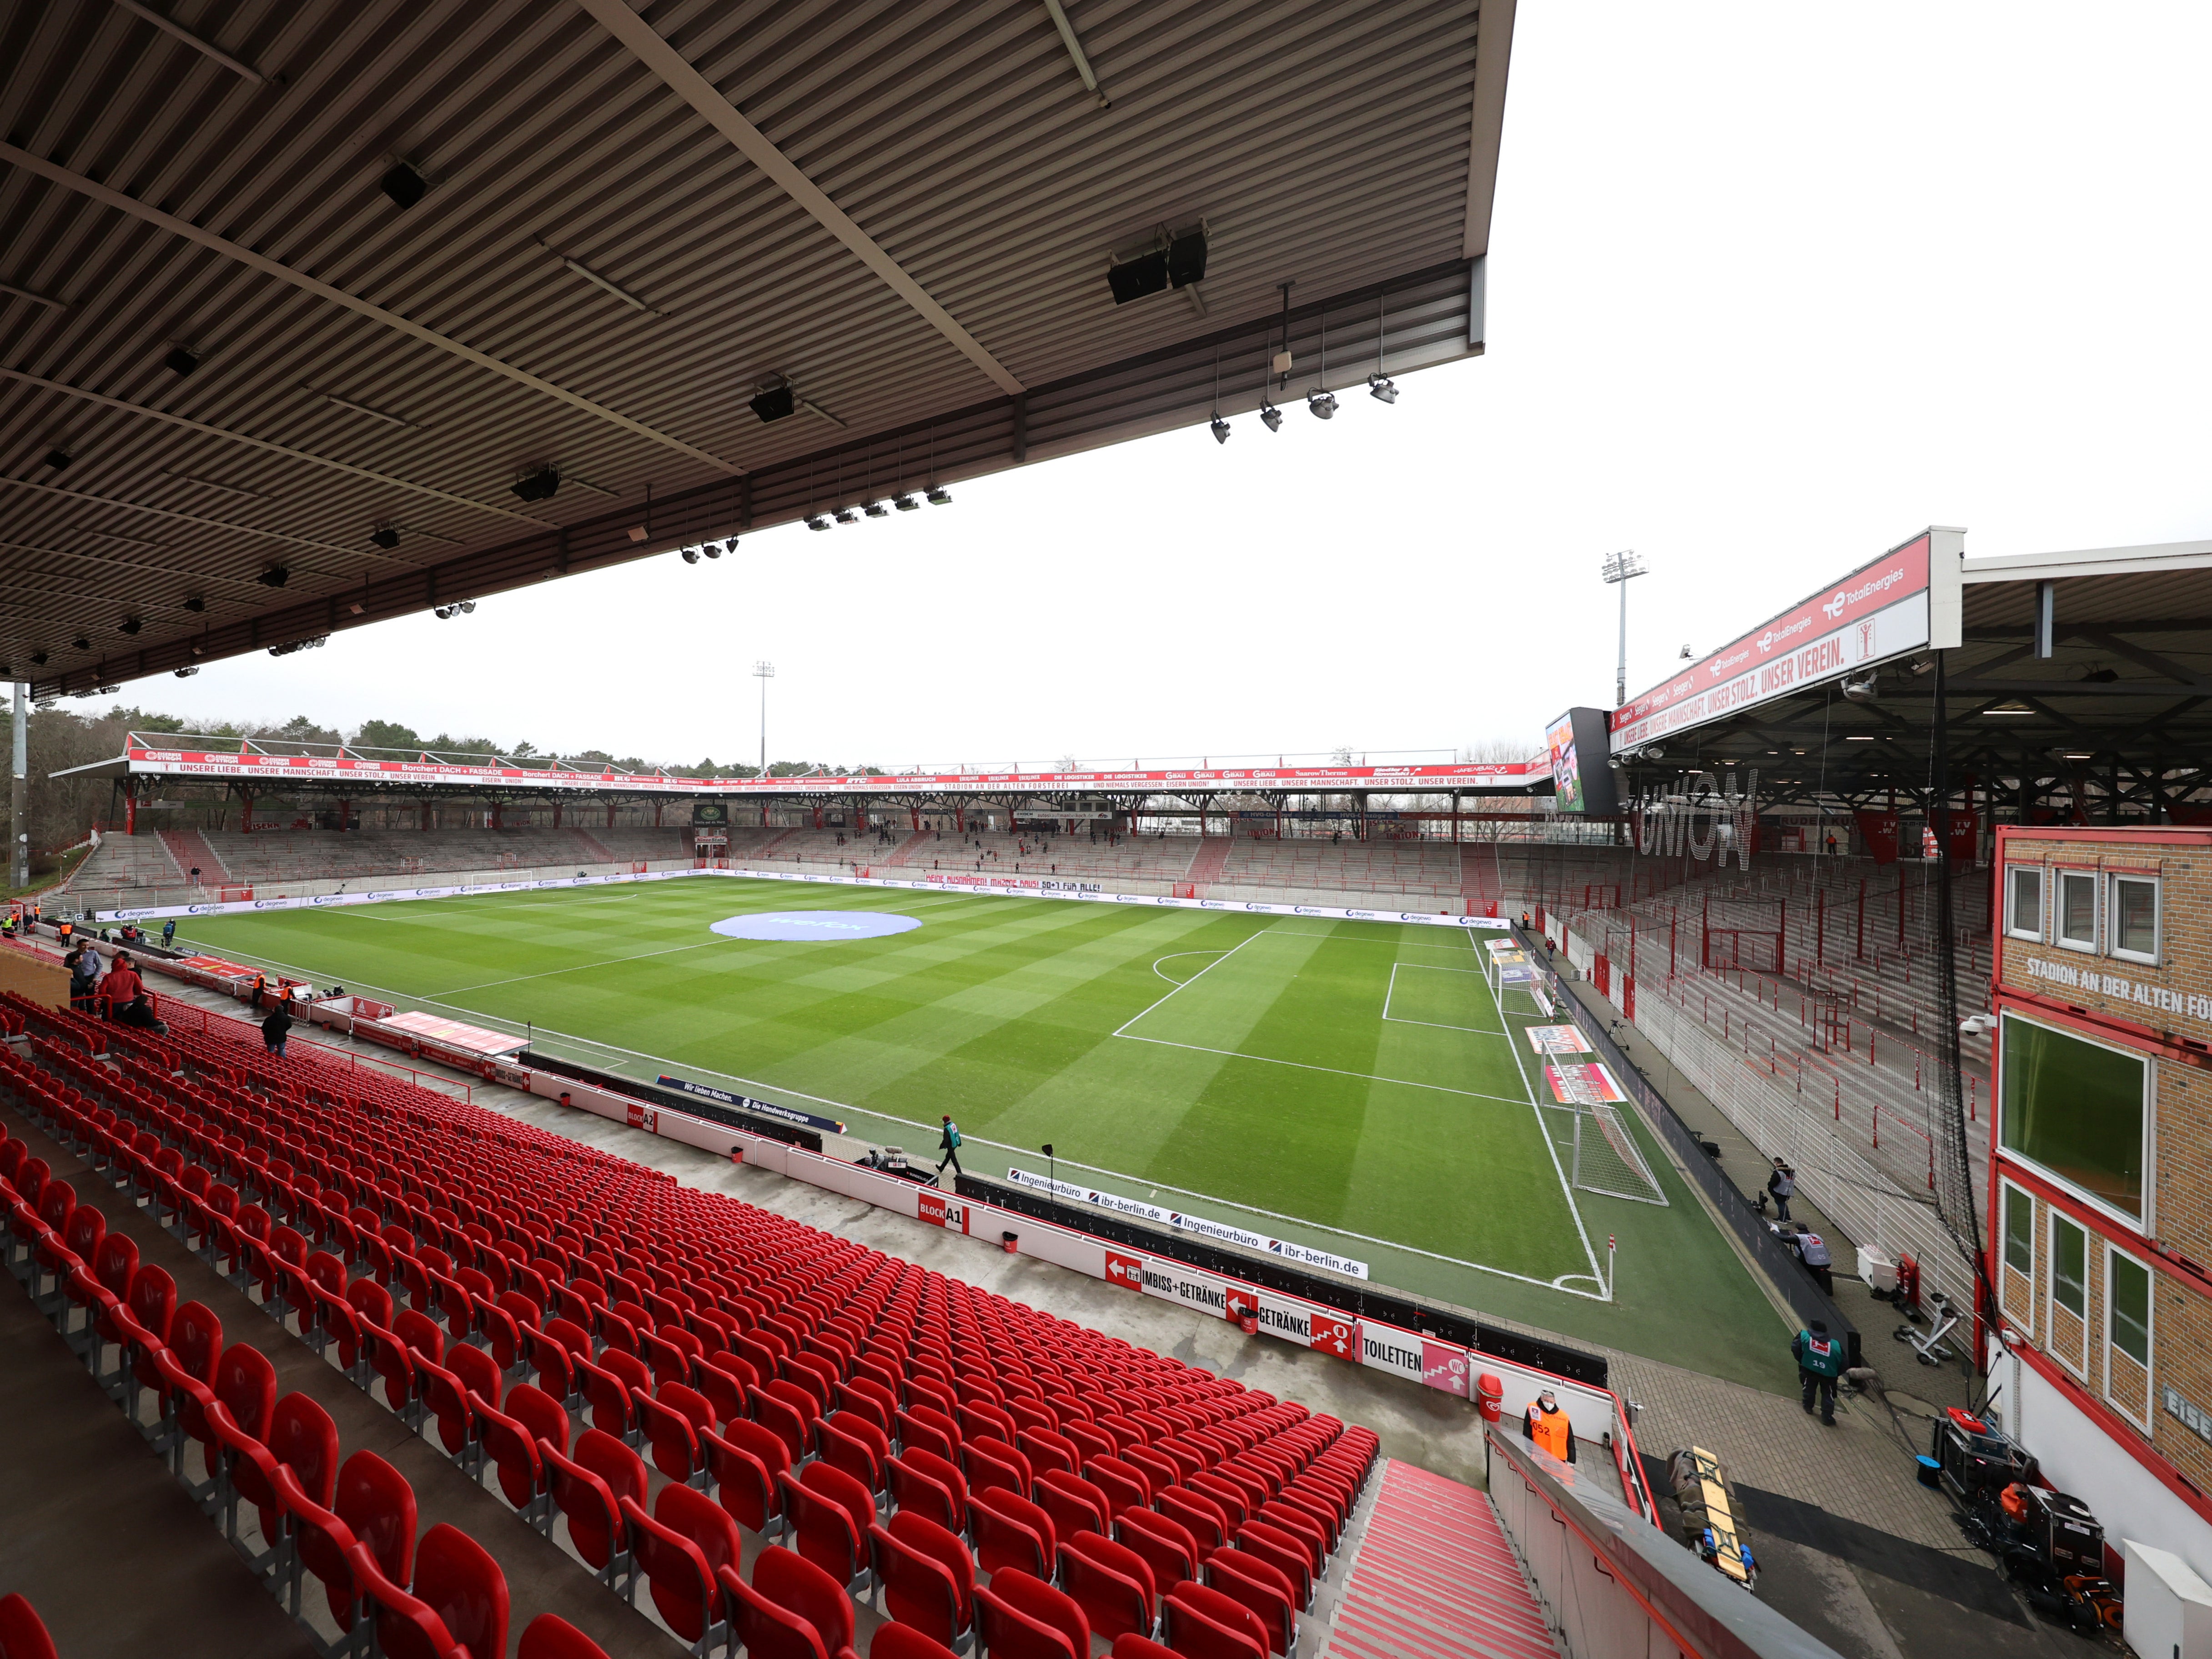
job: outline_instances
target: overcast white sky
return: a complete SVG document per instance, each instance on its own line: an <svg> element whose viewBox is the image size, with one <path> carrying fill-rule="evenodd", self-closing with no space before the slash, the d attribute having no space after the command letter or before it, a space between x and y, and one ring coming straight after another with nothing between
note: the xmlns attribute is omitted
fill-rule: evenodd
<svg viewBox="0 0 2212 1659"><path fill-rule="evenodd" d="M1630 593L1631 695L1663 677L1683 642L1705 651L1931 523L1966 526L1969 556L2212 536L2205 456L2212 371L2212 234L2201 76L2212 54L2212 6L1899 3L1858 8L1553 1L1520 9L1492 245L1487 356L1407 377L1395 409L1352 395L1327 426L1294 408L1279 435L1245 417L1223 449L1200 427L959 487L956 505L816 536L796 526L747 538L736 559L689 568L673 556L496 599L453 623L422 617L337 635L319 653L239 660L126 686L123 700L188 714L354 725L364 719L672 760L755 757L754 659L772 658L771 757L892 763L1435 750L1506 738L1536 745L1542 720L1572 703L1612 703L1615 597L1596 574L1607 550L1634 547L1651 567Z"/></svg>

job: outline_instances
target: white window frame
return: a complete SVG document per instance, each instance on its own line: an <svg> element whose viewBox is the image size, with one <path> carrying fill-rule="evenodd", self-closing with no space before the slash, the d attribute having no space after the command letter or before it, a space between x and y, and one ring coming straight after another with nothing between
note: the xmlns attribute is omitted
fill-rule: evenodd
<svg viewBox="0 0 2212 1659"><path fill-rule="evenodd" d="M2163 908L2162 879L2157 875L2132 872L2109 872L2106 885L2112 889L2106 912L2111 920L2107 931L2110 937L2110 954L2116 958L2154 966L2160 963L2163 942ZM2123 883L2139 883L2151 888L2153 896L2153 931L2152 949L2148 954L2122 948L2118 942L2118 920L2120 914L2118 888Z"/></svg>
<svg viewBox="0 0 2212 1659"><path fill-rule="evenodd" d="M2138 1062L2143 1075L2142 1144L2139 1153L2142 1172L2142 1215L2129 1214L2025 1152L2004 1144L2004 1102L2001 1073L1992 1107L1996 1118L1996 1141L2002 1156L2029 1168L2081 1204L2129 1231L2148 1237L2154 1236L2157 1133L2155 1121L2157 1069L2152 1055L2125 1045L2103 1041L2076 1030L2045 1020L2030 1019L2009 1009L2002 1014L1995 1046L2001 1067L2004 1047L2004 1022L2014 1021L2084 1042Z"/></svg>
<svg viewBox="0 0 2212 1659"><path fill-rule="evenodd" d="M2150 1428L2149 1413L2155 1391L2151 1377L2156 1352L2155 1310L2158 1275L2152 1265L2109 1239L2106 1245L2103 1336L2105 1350L2102 1368L2105 1398L2124 1416L2148 1431ZM2139 1417L2112 1395L2111 1352L2117 1346L2112 1335L2116 1302L2112 1265L2116 1258L2123 1259L2146 1275L2145 1324L2146 1355L2141 1362L2147 1374L2144 1393L2145 1415Z"/></svg>
<svg viewBox="0 0 2212 1659"><path fill-rule="evenodd" d="M2039 864L2017 864L2006 866L2005 907L2005 930L2008 937L2039 942L2046 936L2043 924L2049 915L2048 890L2050 886L2046 867ZM2018 917L2017 884L2022 876L2033 876L2036 884L2039 914L2036 927L2022 927Z"/></svg>
<svg viewBox="0 0 2212 1659"><path fill-rule="evenodd" d="M1997 1218L1999 1280L1998 1298L2000 1310L2008 1320L2016 1316L2003 1301L2004 1269L2012 1267L2007 1251L2011 1237L2009 1227L2010 1206L2015 1199L2027 1204L2029 1216L2028 1244L2029 1263L2025 1276L2028 1283L2026 1329L2021 1334L2033 1339L2036 1328L2038 1276L2036 1259L2039 1228L2035 1224L2036 1198L2028 1189L2001 1177L1999 1189L1999 1213Z"/></svg>
<svg viewBox="0 0 2212 1659"><path fill-rule="evenodd" d="M2072 951L2096 954L2101 935L2103 883L2097 870L2060 866L2054 871L2054 878L2050 884L2051 939L2058 948ZM2086 943L2069 938L2064 932L2066 884L2072 879L2088 884L2091 897L2090 937Z"/></svg>
<svg viewBox="0 0 2212 1659"><path fill-rule="evenodd" d="M2091 1344L2094 1331L2091 1315L2094 1300L2092 1268L2096 1255L2089 1244L2095 1236L2085 1224L2070 1218L2055 1205L2048 1206L2046 1244L2050 1266L2046 1294L2045 1326L2047 1347L2068 1369L2086 1382L2090 1376ZM2077 1316L2082 1332L2081 1353L2077 1357L2061 1351L2057 1345L2055 1311L2064 1306L2057 1297L2060 1255L2057 1247L2060 1225L2070 1228L2082 1235L2081 1269L2082 1306Z"/></svg>

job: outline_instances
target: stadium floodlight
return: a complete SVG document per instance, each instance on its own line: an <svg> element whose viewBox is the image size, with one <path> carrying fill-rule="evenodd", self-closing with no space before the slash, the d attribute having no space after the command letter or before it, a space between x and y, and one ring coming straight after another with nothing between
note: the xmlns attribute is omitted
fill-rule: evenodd
<svg viewBox="0 0 2212 1659"><path fill-rule="evenodd" d="M1264 399L1260 413L1262 422L1271 432L1279 432L1283 422L1283 411L1271 402Z"/></svg>
<svg viewBox="0 0 2212 1659"><path fill-rule="evenodd" d="M835 515L835 521L841 525L851 525L858 522L858 515L854 509L848 507L837 510Z"/></svg>
<svg viewBox="0 0 2212 1659"><path fill-rule="evenodd" d="M174 677L180 678L191 678L199 672L198 665L188 665L173 671Z"/></svg>
<svg viewBox="0 0 2212 1659"><path fill-rule="evenodd" d="M1332 418L1337 408L1337 401L1333 393L1326 389L1317 389L1308 396L1310 411L1318 418L1324 420Z"/></svg>
<svg viewBox="0 0 2212 1659"><path fill-rule="evenodd" d="M1646 566L1632 550L1625 550L1608 555L1601 564L1601 579L1607 584L1619 586L1620 595L1615 708L1626 705L1626 582L1646 573Z"/></svg>
<svg viewBox="0 0 2212 1659"><path fill-rule="evenodd" d="M1841 682L1839 689L1845 698L1856 702L1873 702L1878 700L1878 677L1875 672L1869 672L1856 678L1846 676Z"/></svg>
<svg viewBox="0 0 2212 1659"><path fill-rule="evenodd" d="M689 564L696 565L699 561L699 550L696 548L687 547L681 550L680 556L684 562Z"/></svg>
<svg viewBox="0 0 2212 1659"><path fill-rule="evenodd" d="M724 551L734 555L738 544L738 538L733 536L726 538L724 543Z"/></svg>
<svg viewBox="0 0 2212 1659"><path fill-rule="evenodd" d="M723 550L710 541L702 544L700 550L707 559L720 559Z"/></svg>
<svg viewBox="0 0 2212 1659"><path fill-rule="evenodd" d="M1231 424L1217 413L1210 422L1210 428L1218 443L1225 445L1231 433Z"/></svg>
<svg viewBox="0 0 2212 1659"><path fill-rule="evenodd" d="M893 498L892 505L900 512L909 512L920 509L921 503L909 492L902 491Z"/></svg>
<svg viewBox="0 0 2212 1659"><path fill-rule="evenodd" d="M868 501L863 508L866 516L872 519L882 519L889 516L890 508L887 503L881 500Z"/></svg>
<svg viewBox="0 0 2212 1659"><path fill-rule="evenodd" d="M931 487L927 495L927 499L931 505L951 505L952 499L947 489L941 485Z"/></svg>
<svg viewBox="0 0 2212 1659"><path fill-rule="evenodd" d="M757 775L764 779L767 775L765 728L765 709L768 682L775 677L776 671L774 663L764 659L757 661L751 672L760 683L760 763Z"/></svg>
<svg viewBox="0 0 2212 1659"><path fill-rule="evenodd" d="M1388 404L1395 404L1399 394L1394 381L1378 373L1370 374L1367 381L1370 396Z"/></svg>
<svg viewBox="0 0 2212 1659"><path fill-rule="evenodd" d="M830 520L820 514L808 516L805 521L809 530L819 532L830 530L832 526Z"/></svg>

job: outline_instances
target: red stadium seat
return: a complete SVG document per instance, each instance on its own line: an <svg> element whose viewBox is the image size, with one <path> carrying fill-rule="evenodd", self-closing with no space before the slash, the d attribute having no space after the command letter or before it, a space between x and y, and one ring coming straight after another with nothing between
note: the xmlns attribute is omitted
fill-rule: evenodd
<svg viewBox="0 0 2212 1659"><path fill-rule="evenodd" d="M1206 1565L1209 1586L1250 1611L1266 1630L1270 1650L1286 1656L1297 1648L1298 1605L1295 1586L1286 1576L1258 1558L1234 1550L1216 1551Z"/></svg>
<svg viewBox="0 0 2212 1659"><path fill-rule="evenodd" d="M1267 1633L1257 1617L1247 1608L1218 1592L1195 1583L1185 1583L1163 1599L1163 1626L1168 1645L1176 1652L1193 1659L1265 1659L1268 1650Z"/></svg>
<svg viewBox="0 0 2212 1659"><path fill-rule="evenodd" d="M799 1553L849 1589L865 1587L870 1568L866 1532L876 1515L872 1496L843 1472L817 1462L807 1464L796 1480L787 1474L779 1477L779 1486Z"/></svg>
<svg viewBox="0 0 2212 1659"><path fill-rule="evenodd" d="M973 1493L969 1506L969 1528L982 1570L994 1576L1003 1571L1018 1571L1048 1580L1055 1570L1058 1536L1051 1518L1042 1509L1005 1488L992 1488Z"/></svg>
<svg viewBox="0 0 2212 1659"><path fill-rule="evenodd" d="M733 1566L723 1569L719 1576L732 1607L738 1637L749 1659L854 1659L854 1617L851 1601L829 1575L790 1550L763 1550L755 1562L752 1583L746 1585Z"/></svg>
<svg viewBox="0 0 2212 1659"><path fill-rule="evenodd" d="M868 1659L960 1659L960 1656L918 1629L904 1624L894 1623L880 1626L872 1639Z"/></svg>
<svg viewBox="0 0 2212 1659"><path fill-rule="evenodd" d="M1150 1636L1157 1620L1157 1601L1152 1572L1146 1563L1133 1552L1096 1533L1085 1532L1063 1540L1059 1553L1060 1586L1082 1608L1095 1633L1110 1639L1128 1633Z"/></svg>
<svg viewBox="0 0 2212 1659"><path fill-rule="evenodd" d="M953 1464L917 1448L887 1463L886 1470L891 1498L897 1510L912 1509L949 1531L964 1533L967 1525L968 1491L964 1477Z"/></svg>
<svg viewBox="0 0 2212 1659"><path fill-rule="evenodd" d="M1073 1599L1036 1577L1018 1571L994 1575L989 1589L977 1591L984 1647L996 1659L1026 1659L1026 1655L1056 1656L1062 1650L1078 1659L1090 1653L1091 1632L1085 1614ZM1062 1646L1038 1645L1040 1633Z"/></svg>
<svg viewBox="0 0 2212 1659"><path fill-rule="evenodd" d="M1178 1583L1198 1578L1200 1551L1187 1528L1152 1510L1132 1508L1123 1510L1115 1522L1116 1540L1146 1561L1159 1594L1164 1594Z"/></svg>
<svg viewBox="0 0 2212 1659"><path fill-rule="evenodd" d="M726 1565L734 1571L741 1562L742 1543L736 1527L726 1513L705 1495L690 1487L671 1484L662 1489L651 1516L631 1498L620 1499L623 1515L630 1532L639 1566L647 1577L654 1606L679 1638L690 1644L695 1658L721 1644L726 1633L722 1595L716 1575Z"/></svg>
<svg viewBox="0 0 2212 1659"><path fill-rule="evenodd" d="M43 1622L29 1601L19 1593L0 1596L0 1659L58 1659L57 1651Z"/></svg>
<svg viewBox="0 0 2212 1659"><path fill-rule="evenodd" d="M945 1645L964 1649L972 1635L975 1619L975 1570L965 1546L956 1534L910 1511L894 1514L888 1526L872 1526L869 1534L874 1570L882 1584L885 1605L895 1621L921 1629Z"/></svg>
<svg viewBox="0 0 2212 1659"><path fill-rule="evenodd" d="M610 1659L603 1649L574 1626L551 1613L543 1613L533 1619L522 1632L514 1659Z"/></svg>
<svg viewBox="0 0 2212 1659"><path fill-rule="evenodd" d="M702 1453L722 1506L740 1525L770 1537L784 1529L783 1506L780 1480L791 1468L788 1449L781 1439L761 1425L741 1417L726 1424L721 1433L707 1432L700 1437Z"/></svg>
<svg viewBox="0 0 2212 1659"><path fill-rule="evenodd" d="M626 1497L641 1504L648 1492L644 1464L621 1442L597 1429L587 1429L577 1438L572 1456L565 1456L541 1440L538 1451L546 1465L554 1504L568 1520L570 1540L585 1562L594 1569L602 1583L617 1589L632 1571L630 1540L618 1501Z"/></svg>

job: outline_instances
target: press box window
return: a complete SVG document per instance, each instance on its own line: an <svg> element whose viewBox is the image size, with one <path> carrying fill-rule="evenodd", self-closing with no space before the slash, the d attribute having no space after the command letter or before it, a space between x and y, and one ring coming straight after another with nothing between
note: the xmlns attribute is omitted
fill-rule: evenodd
<svg viewBox="0 0 2212 1659"><path fill-rule="evenodd" d="M2006 1266L2032 1280L2033 1271L2033 1201L2028 1194L2020 1188L2008 1186L2003 1188L2005 1201L2004 1248Z"/></svg>
<svg viewBox="0 0 2212 1659"><path fill-rule="evenodd" d="M2000 1143L2007 1151L2039 1165L2081 1194L2134 1221L2144 1218L2147 1066L2142 1057L2008 1014L2001 1028Z"/></svg>
<svg viewBox="0 0 2212 1659"><path fill-rule="evenodd" d="M2052 1301L2080 1318L2087 1319L2087 1233L2081 1227L2054 1213L2052 1220Z"/></svg>
<svg viewBox="0 0 2212 1659"><path fill-rule="evenodd" d="M2039 940L2043 933L2043 870L2039 867L2013 867L2008 872L2009 913L2007 924L2007 933L2014 937Z"/></svg>
<svg viewBox="0 0 2212 1659"><path fill-rule="evenodd" d="M2111 935L2112 955L2153 964L2158 961L2160 944L2160 890L2157 879L2142 877L2115 876L2112 878L2112 910Z"/></svg>
<svg viewBox="0 0 2212 1659"><path fill-rule="evenodd" d="M2147 1369L2150 1363L2150 1272L2145 1265L2116 1250L2108 1256L2111 1339L2112 1346Z"/></svg>
<svg viewBox="0 0 2212 1659"><path fill-rule="evenodd" d="M2058 943L2067 948L2093 951L2096 947L2096 897L2098 883L2096 874L2087 872L2060 872L2057 876L2057 912Z"/></svg>

